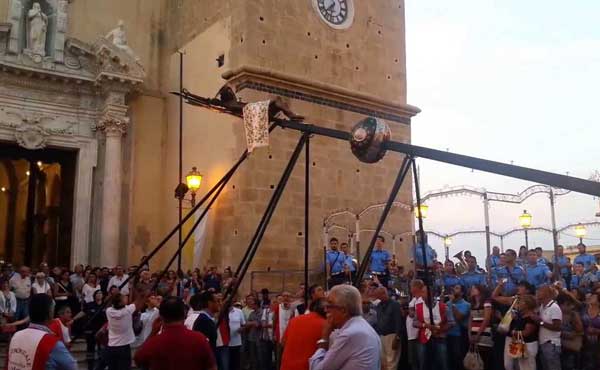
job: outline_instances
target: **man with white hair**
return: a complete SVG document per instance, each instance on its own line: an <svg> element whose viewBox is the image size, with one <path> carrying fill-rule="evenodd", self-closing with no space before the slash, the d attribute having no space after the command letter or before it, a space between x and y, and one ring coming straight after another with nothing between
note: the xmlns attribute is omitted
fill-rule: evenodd
<svg viewBox="0 0 600 370"><path fill-rule="evenodd" d="M378 335L362 316L362 304L360 292L355 287L348 285L339 285L332 288L327 298L327 322L323 331L323 336L317 343L318 349L309 360L310 370L325 370L329 369L344 370L381 370L381 342Z"/></svg>

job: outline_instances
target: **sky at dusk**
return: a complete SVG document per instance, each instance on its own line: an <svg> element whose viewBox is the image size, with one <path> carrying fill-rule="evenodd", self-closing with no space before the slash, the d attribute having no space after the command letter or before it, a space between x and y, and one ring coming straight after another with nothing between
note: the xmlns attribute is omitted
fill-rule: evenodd
<svg viewBox="0 0 600 370"><path fill-rule="evenodd" d="M504 1L433 0L423 1L407 0L406 5L408 103L419 107L422 111L413 121L413 144L530 167L588 179L595 170L600 170L600 121L598 107L600 79L600 2L592 0L569 2L552 0ZM466 185L498 192L517 193L533 183L419 159L423 192L454 186ZM453 197L432 200L424 227L444 234L462 230L484 229L482 201L475 197ZM551 227L548 195L538 194L521 204L491 203L491 230L503 232L518 226L518 217L525 208L533 215L533 226ZM590 196L572 193L558 198L556 207L558 228L576 222L600 221L594 214L600 211L599 201ZM471 249L480 260L485 256L485 237L481 235L456 237L450 251L451 255L463 249ZM533 231L530 235L530 247L552 248L552 234ZM515 248L524 243L523 233L517 233L505 239L505 248ZM600 228L590 227L585 244L600 245ZM562 234L560 242L566 245L577 243L572 229ZM441 239L431 237L430 243L443 254ZM499 245L499 239L492 239L493 245Z"/></svg>

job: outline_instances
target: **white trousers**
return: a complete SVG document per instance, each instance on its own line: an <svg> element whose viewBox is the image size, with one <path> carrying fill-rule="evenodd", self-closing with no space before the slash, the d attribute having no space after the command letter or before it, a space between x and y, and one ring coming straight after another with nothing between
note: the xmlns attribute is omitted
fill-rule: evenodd
<svg viewBox="0 0 600 370"><path fill-rule="evenodd" d="M515 364L518 363L519 370L536 370L536 357L538 350L538 342L526 343L527 353L527 357L525 358L514 359L509 356L509 347L512 342L512 338L507 337L505 342L504 355L504 365L506 370L515 370Z"/></svg>
<svg viewBox="0 0 600 370"><path fill-rule="evenodd" d="M382 345L381 358L382 366L382 370L397 370L401 352L400 342L396 350L392 349L396 334L389 334L391 335L380 336L381 341Z"/></svg>

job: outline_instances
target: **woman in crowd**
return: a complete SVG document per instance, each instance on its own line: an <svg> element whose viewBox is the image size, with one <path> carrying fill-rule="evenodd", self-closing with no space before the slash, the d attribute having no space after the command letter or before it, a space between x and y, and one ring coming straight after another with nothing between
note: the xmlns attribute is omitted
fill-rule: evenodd
<svg viewBox="0 0 600 370"><path fill-rule="evenodd" d="M84 332L87 344L86 357L88 364L88 370L92 370L95 369L95 356L97 345L96 338L96 334L103 326L107 322L105 310L103 305L104 301L104 293L98 288L93 294L93 298L91 302L87 302L84 304L83 311L78 314L74 319L75 320L85 317L86 327L84 328Z"/></svg>
<svg viewBox="0 0 600 370"><path fill-rule="evenodd" d="M203 283L198 269L196 269L192 272L190 280L188 281L187 286L189 288L192 295L196 294L202 291L203 289Z"/></svg>
<svg viewBox="0 0 600 370"><path fill-rule="evenodd" d="M35 279L32 285L32 293L35 294L47 294L52 297L52 289L50 285L47 280L45 273L41 272L37 272L35 276Z"/></svg>
<svg viewBox="0 0 600 370"><path fill-rule="evenodd" d="M599 295L595 293L588 294L586 301L586 306L583 311L582 316L582 320L584 328L584 336L582 353L582 370L598 370L600 367L600 347L599 343L600 329L600 304Z"/></svg>
<svg viewBox="0 0 600 370"><path fill-rule="evenodd" d="M561 368L567 370L579 368L579 354L582 348L583 332L583 324L574 299L568 294L564 293L560 293L557 298L557 302L559 305L563 314L561 333Z"/></svg>
<svg viewBox="0 0 600 370"><path fill-rule="evenodd" d="M1 288L0 297L0 312L1 314L0 323L5 324L14 321L14 319L17 307L17 303L15 294L11 291L8 280L2 280L0 283L0 290Z"/></svg>
<svg viewBox="0 0 600 370"><path fill-rule="evenodd" d="M224 270L222 279L222 289L224 290L228 289L231 285L233 281L233 273L231 269L231 267L226 267Z"/></svg>
<svg viewBox="0 0 600 370"><path fill-rule="evenodd" d="M504 357L505 370L514 370L517 362L519 370L536 370L536 357L538 350L538 339L539 323L534 320L535 316L535 312L537 305L535 298L530 295L526 295L519 298L517 305L517 312L512 320L505 344ZM516 359L510 356L509 351L512 343L521 339L525 342L525 355Z"/></svg>
<svg viewBox="0 0 600 370"><path fill-rule="evenodd" d="M74 298L76 302L75 292L72 285L70 281L70 275L68 270L63 270L61 274L56 282L54 287L55 307L55 312L59 312L60 307L67 305L70 306ZM79 312L79 310L76 311Z"/></svg>
<svg viewBox="0 0 600 370"><path fill-rule="evenodd" d="M470 337L470 343L476 345L484 363L486 369L489 369L491 364L491 356L493 344L491 329L491 322L493 315L493 309L492 302L486 287L482 285L475 285L471 288L469 302L471 306L469 329Z"/></svg>
<svg viewBox="0 0 600 370"><path fill-rule="evenodd" d="M97 278L96 273L90 272L87 278L85 283L82 288L82 297L84 305L90 303L94 301L94 295L96 291L100 290L100 286L97 282Z"/></svg>

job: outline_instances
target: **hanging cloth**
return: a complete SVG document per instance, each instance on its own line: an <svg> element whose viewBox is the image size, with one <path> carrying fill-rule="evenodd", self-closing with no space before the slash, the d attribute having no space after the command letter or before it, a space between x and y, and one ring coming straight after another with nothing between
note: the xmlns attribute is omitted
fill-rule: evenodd
<svg viewBox="0 0 600 370"><path fill-rule="evenodd" d="M269 134L268 130L269 120L269 110L270 100L246 104L243 109L243 116L248 152L251 153L255 148L264 147L269 145Z"/></svg>

